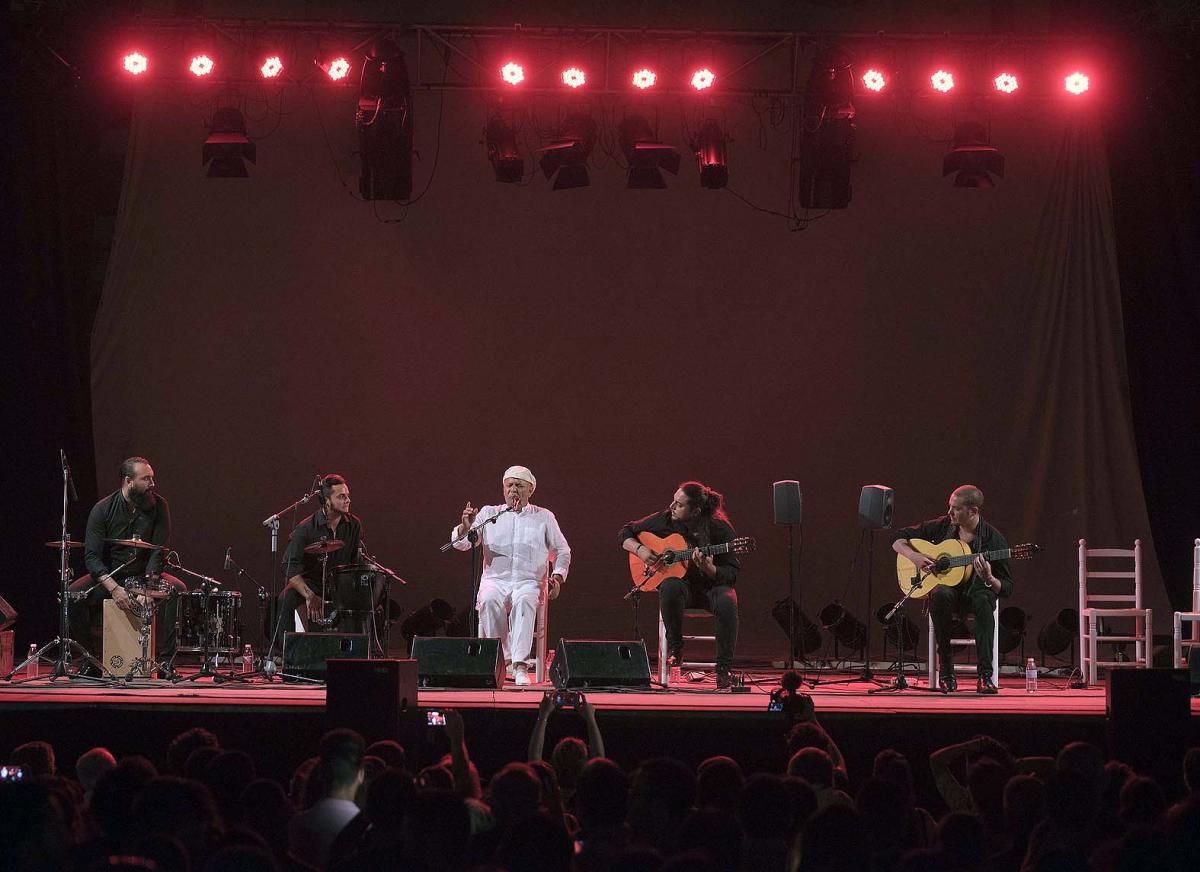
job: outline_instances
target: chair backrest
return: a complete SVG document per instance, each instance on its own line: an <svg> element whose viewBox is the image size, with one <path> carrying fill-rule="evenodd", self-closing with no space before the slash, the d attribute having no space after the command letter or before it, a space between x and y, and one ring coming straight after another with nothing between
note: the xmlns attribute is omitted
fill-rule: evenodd
<svg viewBox="0 0 1200 872"><path fill-rule="evenodd" d="M1192 596L1192 612L1200 612L1200 537L1194 540L1193 561Z"/></svg>
<svg viewBox="0 0 1200 872"><path fill-rule="evenodd" d="M1086 608L1142 608L1142 568L1140 539L1135 541L1133 549L1107 548L1088 548L1085 540L1080 538L1078 551L1079 579L1079 610L1081 615ZM1119 569L1096 569L1096 560L1104 561L1101 565L1108 567L1115 565L1107 560L1119 560Z"/></svg>

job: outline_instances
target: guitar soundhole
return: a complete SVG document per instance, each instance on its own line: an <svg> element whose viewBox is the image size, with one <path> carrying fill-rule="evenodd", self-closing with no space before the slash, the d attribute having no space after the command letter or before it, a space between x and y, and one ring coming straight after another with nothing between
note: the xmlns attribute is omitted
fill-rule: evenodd
<svg viewBox="0 0 1200 872"><path fill-rule="evenodd" d="M935 569L934 574L939 575L947 571L950 567L950 557L946 555L940 555L935 562Z"/></svg>

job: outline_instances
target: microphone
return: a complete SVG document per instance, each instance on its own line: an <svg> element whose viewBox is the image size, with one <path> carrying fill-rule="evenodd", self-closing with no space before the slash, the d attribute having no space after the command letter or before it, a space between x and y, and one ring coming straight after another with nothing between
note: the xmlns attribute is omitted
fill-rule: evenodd
<svg viewBox="0 0 1200 872"><path fill-rule="evenodd" d="M60 448L60 458L63 470L70 492L72 501L77 502L79 500L76 488L64 450Z"/></svg>
<svg viewBox="0 0 1200 872"><path fill-rule="evenodd" d="M227 546L224 563L224 570L228 572L231 568L231 552L232 548Z"/></svg>

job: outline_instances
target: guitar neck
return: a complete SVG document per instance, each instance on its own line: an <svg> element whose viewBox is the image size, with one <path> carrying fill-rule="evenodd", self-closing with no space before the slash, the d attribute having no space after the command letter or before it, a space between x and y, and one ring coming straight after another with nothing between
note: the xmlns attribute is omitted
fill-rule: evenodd
<svg viewBox="0 0 1200 872"><path fill-rule="evenodd" d="M703 546L698 546L701 553L705 555L714 555L726 553L732 550L734 542ZM686 557L692 553L694 549L689 548L685 550L673 550L671 553L681 559Z"/></svg>
<svg viewBox="0 0 1200 872"><path fill-rule="evenodd" d="M950 558L948 562L948 567L965 566L972 563L976 558L981 556L988 561L1005 560L1011 559L1012 555L1012 548L1007 549L1001 549L985 552L967 554Z"/></svg>

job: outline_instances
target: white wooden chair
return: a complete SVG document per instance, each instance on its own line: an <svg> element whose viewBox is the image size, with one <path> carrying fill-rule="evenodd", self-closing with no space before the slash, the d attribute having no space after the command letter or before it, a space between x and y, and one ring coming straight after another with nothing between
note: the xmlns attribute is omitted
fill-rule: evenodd
<svg viewBox="0 0 1200 872"><path fill-rule="evenodd" d="M658 663L659 683L665 686L669 684L668 649L665 625L663 621L660 607L658 614ZM684 643L695 642L709 642L715 645L716 635L701 635L687 634L686 625L689 620L708 618L715 621L715 617L705 609L695 608L685 608L683 616L685 627L683 638ZM687 660L681 663L681 667L690 667L710 669L715 667L715 661L701 661Z"/></svg>
<svg viewBox="0 0 1200 872"><path fill-rule="evenodd" d="M1186 612L1173 612L1173 665L1177 667L1188 665L1185 649L1200 648L1200 537L1194 541L1191 610ZM1183 637L1182 626L1185 623L1189 624L1187 639Z"/></svg>
<svg viewBox="0 0 1200 872"><path fill-rule="evenodd" d="M1125 667L1150 668L1152 648L1152 610L1143 606L1142 587L1142 554L1140 540L1135 540L1133 549L1107 548L1088 548L1085 540L1080 538L1078 547L1080 664L1083 678L1087 685L1096 685L1099 667ZM1134 660L1100 660L1098 652L1100 643L1123 643L1134 642L1135 654ZM1100 619L1120 621L1125 626L1132 622L1133 632L1100 632ZM1098 570L1088 563L1097 559L1116 559L1127 567L1119 570Z"/></svg>
<svg viewBox="0 0 1200 872"><path fill-rule="evenodd" d="M534 666L534 677L536 683L540 684L544 683L547 677L548 641L548 605L549 599L547 591L543 589L539 598L533 640Z"/></svg>
<svg viewBox="0 0 1200 872"><path fill-rule="evenodd" d="M928 628L928 686L935 690L940 688L940 673L934 627L931 616L927 616ZM994 627L992 649L992 682L999 688L1000 676L999 633L999 600L997 599L993 615ZM956 647L975 646L974 637L952 637L949 645ZM971 663L953 664L954 671L965 671L975 668Z"/></svg>

